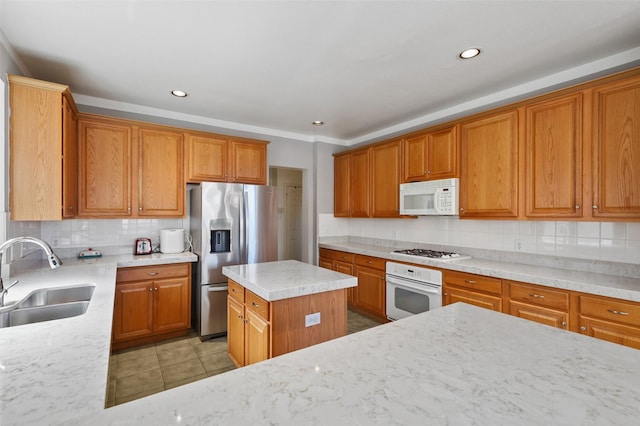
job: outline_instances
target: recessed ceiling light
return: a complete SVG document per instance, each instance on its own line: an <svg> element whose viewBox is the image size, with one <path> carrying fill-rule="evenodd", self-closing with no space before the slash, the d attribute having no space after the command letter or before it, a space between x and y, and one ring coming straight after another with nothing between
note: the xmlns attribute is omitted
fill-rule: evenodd
<svg viewBox="0 0 640 426"><path fill-rule="evenodd" d="M177 97L186 97L187 95L187 93L183 91L178 90L174 90L170 92L172 93L171 94Z"/></svg>
<svg viewBox="0 0 640 426"><path fill-rule="evenodd" d="M482 52L479 48L468 48L463 51L459 54L459 58L462 59L469 59L473 58L477 56Z"/></svg>
<svg viewBox="0 0 640 426"><path fill-rule="evenodd" d="M311 123L316 126L320 126L324 125L324 122L320 120L316 120Z"/></svg>

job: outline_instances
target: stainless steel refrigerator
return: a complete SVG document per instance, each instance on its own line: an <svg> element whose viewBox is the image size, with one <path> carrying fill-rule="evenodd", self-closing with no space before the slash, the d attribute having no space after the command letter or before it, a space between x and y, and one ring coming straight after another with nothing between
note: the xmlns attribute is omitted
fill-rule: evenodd
<svg viewBox="0 0 640 426"><path fill-rule="evenodd" d="M194 266L192 300L192 326L202 340L226 334L227 329L227 278L222 275L222 266L274 261L278 258L277 241L277 209L276 192L274 187L252 185L221 183L202 183L191 190L190 213L190 223L194 249L199 258L198 264Z"/></svg>

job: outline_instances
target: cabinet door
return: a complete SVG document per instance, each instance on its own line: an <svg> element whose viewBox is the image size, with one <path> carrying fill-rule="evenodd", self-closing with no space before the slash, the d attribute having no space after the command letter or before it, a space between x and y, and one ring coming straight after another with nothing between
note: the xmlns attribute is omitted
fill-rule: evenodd
<svg viewBox="0 0 640 426"><path fill-rule="evenodd" d="M333 268L335 271L349 275L354 275L354 268L352 262L345 262L335 260ZM352 287L347 289L347 302L352 305L356 304L357 292L357 287Z"/></svg>
<svg viewBox="0 0 640 426"><path fill-rule="evenodd" d="M139 129L139 173L138 216L155 216L184 217L185 189L183 169L183 134L150 129Z"/></svg>
<svg viewBox="0 0 640 426"><path fill-rule="evenodd" d="M319 258L319 267L331 270L333 270L333 261L332 259L324 258Z"/></svg>
<svg viewBox="0 0 640 426"><path fill-rule="evenodd" d="M75 217L78 213L78 152L77 129L77 117L67 98L63 96L63 132L62 137L63 171L62 180L63 184L62 213L63 218L70 218Z"/></svg>
<svg viewBox="0 0 640 426"><path fill-rule="evenodd" d="M452 287L446 287L444 291L443 305L447 305L458 302L461 302L492 310L502 312L502 302L501 298L464 290Z"/></svg>
<svg viewBox="0 0 640 426"><path fill-rule="evenodd" d="M427 174L429 180L440 179L454 178L458 177L458 128L455 126L428 134L428 143L426 148L427 158Z"/></svg>
<svg viewBox="0 0 640 426"><path fill-rule="evenodd" d="M117 284L116 286L113 327L113 340L117 341L146 336L153 332L153 288L151 282L137 282L139 283Z"/></svg>
<svg viewBox="0 0 640 426"><path fill-rule="evenodd" d="M256 143L236 141L232 141L231 144L231 182L264 185L267 183L266 157L267 153L267 147L265 143Z"/></svg>
<svg viewBox="0 0 640 426"><path fill-rule="evenodd" d="M191 135L187 135L186 161L187 167L187 182L201 182L205 181L220 182L226 182L228 179L228 158L229 142L225 139L210 137Z"/></svg>
<svg viewBox="0 0 640 426"><path fill-rule="evenodd" d="M395 141L375 146L371 148L371 177L372 217L399 217L399 188L401 176L401 166L402 140Z"/></svg>
<svg viewBox="0 0 640 426"><path fill-rule="evenodd" d="M348 217L350 214L349 208L350 194L350 155L347 154L334 157L334 217Z"/></svg>
<svg viewBox="0 0 640 426"><path fill-rule="evenodd" d="M593 319L587 317L579 316L580 326L580 332L586 335L600 339L638 349L640 349L640 328L626 326L606 321Z"/></svg>
<svg viewBox="0 0 640 426"><path fill-rule="evenodd" d="M370 217L370 150L366 149L351 153L350 174L349 204L350 217Z"/></svg>
<svg viewBox="0 0 640 426"><path fill-rule="evenodd" d="M383 318L385 317L385 289L386 285L385 281L384 272L375 269L356 267L356 276L358 279L358 284L356 298L356 306L377 316Z"/></svg>
<svg viewBox="0 0 640 426"><path fill-rule="evenodd" d="M472 218L491 217L518 217L518 111L515 110L465 123L461 127L461 172L460 216Z"/></svg>
<svg viewBox="0 0 640 426"><path fill-rule="evenodd" d="M510 304L510 314L518 317L554 327L569 330L569 315L568 313L537 306L511 301Z"/></svg>
<svg viewBox="0 0 640 426"><path fill-rule="evenodd" d="M190 327L190 281L187 277L153 281L154 299L154 332L160 332L178 330Z"/></svg>
<svg viewBox="0 0 640 426"><path fill-rule="evenodd" d="M425 134L421 134L410 138L404 139L404 150L403 154L404 160L404 171L403 182L409 182L422 181L427 179L428 170L427 157L427 142L428 136Z"/></svg>
<svg viewBox="0 0 640 426"><path fill-rule="evenodd" d="M246 316L245 331L245 365L253 364L265 360L269 358L269 327L269 323L251 310L245 309Z"/></svg>
<svg viewBox="0 0 640 426"><path fill-rule="evenodd" d="M228 348L228 354L230 358L236 366L240 367L245 365L244 352L245 354L245 345L244 330L245 326L244 309L244 305L240 303L230 296L228 296L227 324L228 324L227 336Z"/></svg>
<svg viewBox="0 0 640 426"><path fill-rule="evenodd" d="M130 126L104 120L87 120L80 117L79 124L79 215L85 217L124 217L131 216L131 162L132 154L131 131Z"/></svg>
<svg viewBox="0 0 640 426"><path fill-rule="evenodd" d="M529 217L544 217L555 218L582 217L582 94L575 94L525 107L525 132L526 208L525 215Z"/></svg>
<svg viewBox="0 0 640 426"><path fill-rule="evenodd" d="M599 218L640 218L640 166L640 95L640 77L606 85L594 90L594 138L593 157L594 171L593 194L593 216Z"/></svg>
<svg viewBox="0 0 640 426"><path fill-rule="evenodd" d="M10 168L9 191L11 220L60 220L62 216L62 131L62 90L49 90L45 87L36 87L42 82L10 75L10 103L9 118L10 140Z"/></svg>

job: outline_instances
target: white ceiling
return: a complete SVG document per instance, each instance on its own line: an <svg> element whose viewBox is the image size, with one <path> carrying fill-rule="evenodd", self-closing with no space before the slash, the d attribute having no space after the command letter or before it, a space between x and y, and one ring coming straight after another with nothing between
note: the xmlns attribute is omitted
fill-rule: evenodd
<svg viewBox="0 0 640 426"><path fill-rule="evenodd" d="M0 27L11 50L32 77L68 84L80 104L153 114L212 124L225 128L348 145L375 139L451 118L462 113L505 102L548 87L561 85L606 71L640 65L640 1L156 1L60 1L0 0ZM471 45L482 48L482 55L471 61L458 60L457 53ZM168 94L173 88L188 91L189 97L180 100ZM326 121L323 127L311 126L313 119Z"/></svg>

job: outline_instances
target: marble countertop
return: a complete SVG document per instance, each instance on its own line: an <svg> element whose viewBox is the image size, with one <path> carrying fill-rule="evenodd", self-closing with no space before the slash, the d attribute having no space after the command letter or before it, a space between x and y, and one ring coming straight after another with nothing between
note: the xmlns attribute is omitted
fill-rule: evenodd
<svg viewBox="0 0 640 426"><path fill-rule="evenodd" d="M640 413L640 351L468 305L459 303L317 345L75 419L66 424L125 425L231 425L277 424L288 425L391 425L430 424L557 425L598 424L636 425Z"/></svg>
<svg viewBox="0 0 640 426"><path fill-rule="evenodd" d="M394 247L345 242L332 242L328 243L320 243L318 247L381 258L450 270L470 273L542 285L564 289L640 302L640 279L628 277L539 266L477 258L444 261L415 256L393 253Z"/></svg>
<svg viewBox="0 0 640 426"><path fill-rule="evenodd" d="M344 274L294 260L281 261L244 265L224 266L222 270L223 274L264 299L268 301L273 301L323 292L348 288L357 286L357 278Z"/></svg>
<svg viewBox="0 0 640 426"><path fill-rule="evenodd" d="M63 424L70 418L90 413L100 412L104 409L109 361L116 274L117 267L143 266L153 264L191 262L198 259L191 252L171 255L166 254L145 256L108 256L88 260L62 259L64 265L52 271L46 262L38 262L28 270L12 275L11 280L18 279L19 283L11 288L5 298L5 305L21 300L35 290L44 288L85 284L95 285L95 290L85 314L69 318L0 329L0 424L4 426L18 424L32 425Z"/></svg>

